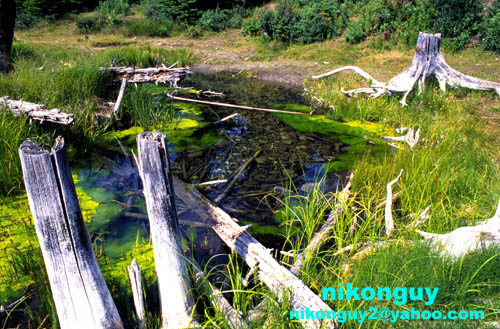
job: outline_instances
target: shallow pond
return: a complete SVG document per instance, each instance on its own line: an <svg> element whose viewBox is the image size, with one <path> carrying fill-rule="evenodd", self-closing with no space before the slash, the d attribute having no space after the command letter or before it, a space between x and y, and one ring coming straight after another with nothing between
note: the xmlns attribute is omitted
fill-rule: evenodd
<svg viewBox="0 0 500 329"><path fill-rule="evenodd" d="M178 120L164 130L169 143L173 174L185 181L193 184L222 179L230 180L244 162L260 150L260 154L246 169L220 206L234 217L239 219L241 225L253 224L249 231L268 248L281 248L284 241L281 236L282 230L277 213L282 204L276 194L271 194L276 187L294 188L299 193L306 194L314 183L324 177L322 188L326 191L334 191L337 187L338 178L357 154L367 148L380 148L369 144L367 139L375 140L378 127L369 124L351 123L339 123L328 119L320 109L315 109L314 116L279 114L247 110L238 110L238 116L218 124L214 122L237 111L224 107L200 105L174 102ZM114 145L119 151L119 140L123 147L121 152L100 152L83 161L79 160L79 168L74 169L74 174L78 181L77 186L98 204L88 227L94 241L100 242L106 254L111 257L120 257L137 243L148 239L148 224L141 183L137 170L128 152L135 147L135 138L143 129L136 127L107 136L107 143ZM301 112L310 112L312 108L300 89L231 76L231 72L215 75L195 74L183 82L183 86L189 86L197 90L210 90L225 93L222 98L201 98L208 101L277 108ZM178 212L186 243L194 243L196 249L204 258L224 251L219 240L191 214L179 199ZM204 194L213 200L224 190L226 183L200 188ZM181 96L195 98L199 97L194 91L184 91Z"/></svg>

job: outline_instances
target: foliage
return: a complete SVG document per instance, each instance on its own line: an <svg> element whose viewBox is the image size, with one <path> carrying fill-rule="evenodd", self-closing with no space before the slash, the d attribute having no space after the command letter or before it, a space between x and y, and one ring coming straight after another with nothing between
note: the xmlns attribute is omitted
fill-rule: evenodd
<svg viewBox="0 0 500 329"><path fill-rule="evenodd" d="M243 20L242 27L242 33L243 35L256 36L258 35L260 31L260 27L259 20L255 18L251 18L244 21Z"/></svg>
<svg viewBox="0 0 500 329"><path fill-rule="evenodd" d="M498 52L500 52L500 1L497 1L495 5L489 8L488 9L488 13L484 20L482 31L483 42L486 49Z"/></svg>
<svg viewBox="0 0 500 329"><path fill-rule="evenodd" d="M78 19L77 18L76 25L80 33L91 33L97 31L101 28L101 23L98 17L82 17Z"/></svg>
<svg viewBox="0 0 500 329"><path fill-rule="evenodd" d="M165 20L161 22L159 22L154 19L142 19L138 20L131 20L126 23L127 28L127 32L129 35L138 36L162 37L166 37L170 35L170 33L174 26L173 22L169 20Z"/></svg>
<svg viewBox="0 0 500 329"><path fill-rule="evenodd" d="M121 23L122 16L129 14L130 10L129 3L125 0L106 0L99 3L99 6L97 8L97 12L102 21L112 25L116 25Z"/></svg>
<svg viewBox="0 0 500 329"><path fill-rule="evenodd" d="M229 16L226 11L220 9L219 7L214 10L208 10L204 12L196 24L201 28L207 30L215 31L217 32L222 30L226 28L228 24Z"/></svg>
<svg viewBox="0 0 500 329"><path fill-rule="evenodd" d="M347 27L347 30L345 36L347 42L354 44L354 43L358 43L364 40L366 37L365 31L363 29L362 25L358 22L350 22Z"/></svg>
<svg viewBox="0 0 500 329"><path fill-rule="evenodd" d="M274 11L264 8L258 11L258 19L263 35L270 39L286 43L292 42L297 43L311 43L317 41L328 39L341 34L347 21L346 5L336 1L328 1L324 0L307 3L308 2L297 0L280 0L277 5ZM252 27L255 33L255 27Z"/></svg>

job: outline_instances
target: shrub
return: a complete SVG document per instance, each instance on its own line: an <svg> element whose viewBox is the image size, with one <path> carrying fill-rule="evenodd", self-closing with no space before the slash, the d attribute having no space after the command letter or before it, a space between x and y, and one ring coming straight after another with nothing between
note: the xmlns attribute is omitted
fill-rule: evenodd
<svg viewBox="0 0 500 329"><path fill-rule="evenodd" d="M130 11L129 3L125 0L106 0L101 2L97 8L98 15L100 16L102 20L109 24L113 25L117 25L121 23L121 17L128 14Z"/></svg>
<svg viewBox="0 0 500 329"><path fill-rule="evenodd" d="M165 37L169 36L174 24L171 20L165 20L160 22L152 19L149 20L132 20L127 23L127 30L130 35L139 36L161 37Z"/></svg>
<svg viewBox="0 0 500 329"><path fill-rule="evenodd" d="M214 10L206 10L198 21L197 25L201 28L205 30L215 31L217 32L222 30L227 27L229 18L225 10L217 8Z"/></svg>
<svg viewBox="0 0 500 329"><path fill-rule="evenodd" d="M482 40L486 49L498 52L500 52L500 0L498 0L496 6L489 8L488 13L485 19L483 24L482 35L483 39Z"/></svg>
<svg viewBox="0 0 500 329"><path fill-rule="evenodd" d="M203 35L203 31L202 28L197 25L193 25L195 26L189 26L189 27L186 32L187 32L188 37L196 39L201 37Z"/></svg>
<svg viewBox="0 0 500 329"><path fill-rule="evenodd" d="M366 35L360 23L358 22L350 22L348 25L347 30L345 36L347 42L352 43L358 43L362 41L366 38Z"/></svg>
<svg viewBox="0 0 500 329"><path fill-rule="evenodd" d="M99 30L101 26L100 27L101 23L97 17L84 17L77 19L76 24L76 25L80 33L91 33Z"/></svg>
<svg viewBox="0 0 500 329"><path fill-rule="evenodd" d="M242 23L242 34L245 35L256 36L258 35L260 31L260 27L259 20L255 18L250 18Z"/></svg>

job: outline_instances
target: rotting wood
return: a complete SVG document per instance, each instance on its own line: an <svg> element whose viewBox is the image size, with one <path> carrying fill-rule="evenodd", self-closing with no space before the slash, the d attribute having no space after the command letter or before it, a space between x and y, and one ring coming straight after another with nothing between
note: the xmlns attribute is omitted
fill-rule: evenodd
<svg viewBox="0 0 500 329"><path fill-rule="evenodd" d="M119 112L122 100L123 99L127 83L127 79L125 77L122 81L118 96L115 104L113 110L113 114L116 120L117 119L119 118Z"/></svg>
<svg viewBox="0 0 500 329"><path fill-rule="evenodd" d="M297 257L290 271L297 275L305 262L309 257L313 255L328 241L328 237L335 228L336 221L350 194L350 190L354 175L355 174L351 173L346 184L340 193L337 194L337 201L334 209L330 213L327 219L318 232L314 235L309 244Z"/></svg>
<svg viewBox="0 0 500 329"><path fill-rule="evenodd" d="M144 83L167 84L177 89L177 84L191 74L190 68L169 68L165 67L153 68L119 67L111 67L106 69L110 71L114 74L117 81L128 79L128 83Z"/></svg>
<svg viewBox="0 0 500 329"><path fill-rule="evenodd" d="M143 132L137 137L138 155L138 168L143 183L153 245L154 256L160 292L163 328L184 328L198 325L193 317L194 311L194 304L187 267L179 241L178 221L174 198L174 189L171 176L167 142L164 134L158 133Z"/></svg>
<svg viewBox="0 0 500 329"><path fill-rule="evenodd" d="M419 88L419 93L423 91L427 79L433 76L436 78L442 91L446 91L446 86L448 85L453 88L461 87L478 90L495 90L500 97L500 82L489 81L469 76L456 71L447 64L440 50L441 34L429 34L420 32L417 42L416 49L416 53L410 66L407 70L395 76L387 82L380 82L376 80L370 75L358 67L352 66L347 66L339 68L324 74L312 77L312 79L318 79L347 70L352 70L371 82L371 88L361 88L342 92L348 96L353 94L362 93L371 94L371 97L378 97L385 94L400 93L404 94L400 104L406 106L406 98L413 89L416 83Z"/></svg>
<svg viewBox="0 0 500 329"><path fill-rule="evenodd" d="M46 121L60 124L67 125L74 123L74 115L62 112L58 109L53 109L49 110L45 105L16 100L10 100L8 96L0 97L0 107L4 106L10 109L10 111L16 115L21 115L19 114L27 115L31 119L37 120L42 122Z"/></svg>
<svg viewBox="0 0 500 329"><path fill-rule="evenodd" d="M402 168L398 176L387 184L386 189L387 194L385 206L385 223L386 237L388 238L392 236L394 229L394 222L392 214L392 185L393 185L399 180L403 173L403 169Z"/></svg>
<svg viewBox="0 0 500 329"><path fill-rule="evenodd" d="M420 131L419 127L415 132L414 128L408 128L406 134L402 136L383 136L384 139L395 141L404 142L412 149L415 147L419 140L420 136Z"/></svg>
<svg viewBox="0 0 500 329"><path fill-rule="evenodd" d="M230 182L225 188L223 192L213 201L217 204L218 204L226 197L228 193L232 188L238 179L242 174L244 171L250 164L254 159L258 157L258 156L261 152L261 150L257 150L255 154L244 163L238 170Z"/></svg>
<svg viewBox="0 0 500 329"><path fill-rule="evenodd" d="M91 328L114 329L123 327L118 312L107 287L92 249L79 204L71 172L63 138L57 137L55 145L50 153L32 141L26 141L20 145L19 152L27 194L50 285L61 328L66 329L87 329Z"/></svg>
<svg viewBox="0 0 500 329"><path fill-rule="evenodd" d="M142 329L147 327L145 307L144 304L143 292L141 276L141 268L137 263L136 259L133 259L130 266L127 267L128 272L130 281L134 304L136 312L137 321L138 329Z"/></svg>
<svg viewBox="0 0 500 329"><path fill-rule="evenodd" d="M288 270L274 259L270 251L263 246L246 231L241 228L232 217L216 206L209 200L194 189L187 189L181 181L174 177L173 179L176 195L185 202L189 204L191 210L201 218L208 222L216 233L226 244L232 250L242 257L251 268L258 266L257 274L260 280L269 287L274 294L281 298L286 290L289 292L290 303L292 310L299 310L307 308L314 310L331 311L331 309L320 297L309 289L304 283ZM311 320L299 319L300 323L306 328L335 328L337 324L333 321Z"/></svg>
<svg viewBox="0 0 500 329"><path fill-rule="evenodd" d="M174 96L168 93L165 94L171 99L187 102L197 103L211 105L226 107L242 109L251 110L261 111L265 112L278 113L289 114L304 115L308 116L312 114L312 112L307 113L301 112L288 111L273 109L255 107L239 105L232 104L226 103L213 102L200 100Z"/></svg>
<svg viewBox="0 0 500 329"><path fill-rule="evenodd" d="M439 234L429 233L417 230L414 230L426 239L432 241L437 249L441 250L443 255L446 255L454 257L460 257L466 254L466 253L491 246L500 244L500 203L499 201L495 215L489 219L475 226L467 226L458 228L446 234Z"/></svg>

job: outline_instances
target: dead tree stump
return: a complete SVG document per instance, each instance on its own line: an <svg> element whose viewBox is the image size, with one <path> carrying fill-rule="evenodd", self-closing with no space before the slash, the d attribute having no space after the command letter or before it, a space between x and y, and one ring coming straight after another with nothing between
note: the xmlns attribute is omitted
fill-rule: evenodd
<svg viewBox="0 0 500 329"><path fill-rule="evenodd" d="M186 328L197 324L192 318L194 305L188 271L182 250L178 241L179 234L178 229L178 222L174 198L174 193L168 153L168 146L165 136L160 133L143 132L137 137L138 153L138 162L139 172L143 183L153 245L154 255L160 293L163 329Z"/></svg>
<svg viewBox="0 0 500 329"><path fill-rule="evenodd" d="M10 53L13 40L16 14L16 4L15 0L0 0L0 71L6 71L8 66L8 61Z"/></svg>
<svg viewBox="0 0 500 329"><path fill-rule="evenodd" d="M34 222L50 284L61 328L66 329L117 329L123 327L118 312L107 287L91 246L82 215L71 173L63 139L59 137L50 153L33 142L27 141L20 145L19 151L26 190Z"/></svg>
<svg viewBox="0 0 500 329"><path fill-rule="evenodd" d="M419 88L419 93L423 91L426 81L431 77L435 77L439 83L441 90L446 91L446 85L455 88L461 87L478 90L495 90L500 95L500 82L489 81L473 77L460 73L449 66L442 55L440 50L441 34L429 34L420 32L417 42L416 53L410 67L405 71L397 75L387 82L380 82L376 80L360 68L353 66L348 66L342 67L321 75L312 77L312 79L319 79L340 72L347 70L352 70L371 82L371 88L360 88L343 92L348 96L353 94L362 93L371 94L371 97L378 97L385 94L400 93L405 93L401 102L406 107L406 99L408 95L413 89L416 83Z"/></svg>

